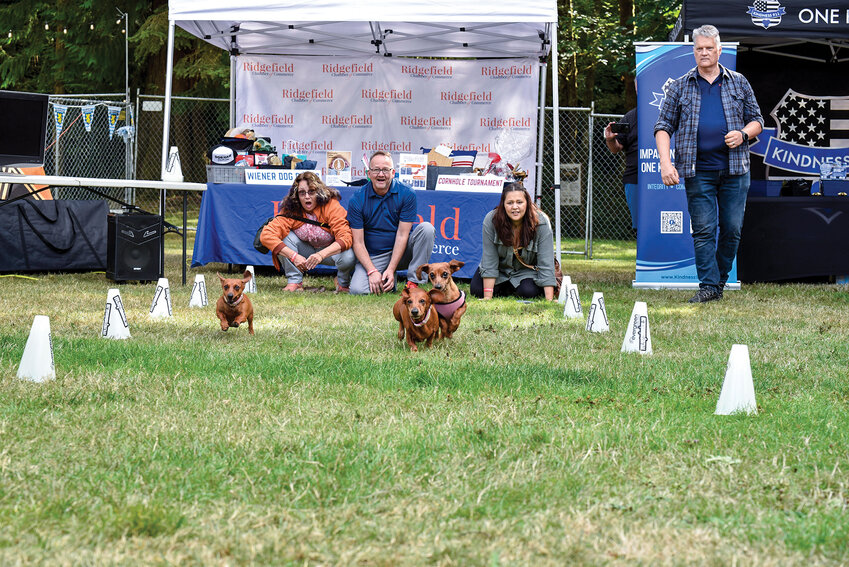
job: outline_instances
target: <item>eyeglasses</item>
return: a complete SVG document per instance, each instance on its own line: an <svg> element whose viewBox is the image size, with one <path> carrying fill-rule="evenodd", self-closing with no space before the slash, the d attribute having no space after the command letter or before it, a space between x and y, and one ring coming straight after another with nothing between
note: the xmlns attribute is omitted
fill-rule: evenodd
<svg viewBox="0 0 849 567"><path fill-rule="evenodd" d="M297 193L299 197L304 197L308 195L312 197L316 195L317 191L313 189L307 190L309 191L299 190Z"/></svg>
<svg viewBox="0 0 849 567"><path fill-rule="evenodd" d="M388 175L393 170L390 168L370 168L369 171L375 175L380 174Z"/></svg>

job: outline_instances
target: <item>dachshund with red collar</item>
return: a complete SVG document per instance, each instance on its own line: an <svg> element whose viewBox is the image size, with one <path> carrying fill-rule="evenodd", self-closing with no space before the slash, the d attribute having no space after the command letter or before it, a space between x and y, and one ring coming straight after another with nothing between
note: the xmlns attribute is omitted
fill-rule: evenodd
<svg viewBox="0 0 849 567"><path fill-rule="evenodd" d="M402 291L400 297L393 306L393 315L399 323L398 340L404 340L405 336L411 351L416 352L418 348L416 342L426 341L426 346L430 347L439 334L439 318L430 295L440 293L433 290L429 292L417 287L405 287Z"/></svg>
<svg viewBox="0 0 849 567"><path fill-rule="evenodd" d="M464 266L464 262L456 260L446 262L423 264L417 268L416 274L420 281L424 272L435 290L442 293L433 296L434 305L439 316L439 323L442 338L450 338L459 326L461 318L466 311L466 302L465 293L459 290L453 279L453 274Z"/></svg>
<svg viewBox="0 0 849 567"><path fill-rule="evenodd" d="M246 269L242 279L236 278L225 279L221 275L217 274L221 282L223 291L216 304L216 314L220 322L222 331L226 331L231 327L238 327L242 323L248 322L249 334L254 335L253 322L254 311L251 301L244 292L245 288L252 277L252 273Z"/></svg>

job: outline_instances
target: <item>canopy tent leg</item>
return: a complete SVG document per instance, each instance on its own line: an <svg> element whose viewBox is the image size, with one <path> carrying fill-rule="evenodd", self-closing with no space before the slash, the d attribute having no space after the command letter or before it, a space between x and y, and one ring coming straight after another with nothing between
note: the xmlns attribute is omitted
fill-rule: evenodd
<svg viewBox="0 0 849 567"><path fill-rule="evenodd" d="M587 259L592 259L592 240L593 228L592 224L593 214L593 168L594 118L594 100L591 104L590 112L588 118L588 131L589 149L587 175L586 209L585 214L585 238L584 253Z"/></svg>
<svg viewBox="0 0 849 567"><path fill-rule="evenodd" d="M562 264L561 235L561 188L560 149L559 114L559 92L557 47L556 34L555 32L551 47L552 63L551 67L553 100L552 117L553 122L554 170L553 174L555 193L555 229L556 249L557 259Z"/></svg>
<svg viewBox="0 0 849 567"><path fill-rule="evenodd" d="M544 155L543 151L545 123L545 106L546 76L547 66L545 62L541 62L539 103L538 130L538 138L535 180L535 200L540 201L542 194L542 170Z"/></svg>
<svg viewBox="0 0 849 567"><path fill-rule="evenodd" d="M235 104L236 98L236 77L237 61L235 55L230 55L230 96L229 105L230 119L229 123L231 129L237 127L236 120Z"/></svg>
<svg viewBox="0 0 849 567"><path fill-rule="evenodd" d="M172 87L173 65L174 40L175 30L175 21L169 20L167 51L166 80L165 85L165 101L163 121L162 151L161 160L161 173L160 178L164 179L169 152L170 144L170 123L171 109Z"/></svg>
<svg viewBox="0 0 849 567"><path fill-rule="evenodd" d="M175 22L169 19L166 74L165 95L165 101L163 121L161 168L160 179L164 180L166 171L167 160L169 155L170 143L170 124L171 108L172 86ZM160 241L160 263L161 269L160 277L163 277L165 266L165 246L164 237ZM166 189L160 189L160 199L159 214L163 220L165 215Z"/></svg>

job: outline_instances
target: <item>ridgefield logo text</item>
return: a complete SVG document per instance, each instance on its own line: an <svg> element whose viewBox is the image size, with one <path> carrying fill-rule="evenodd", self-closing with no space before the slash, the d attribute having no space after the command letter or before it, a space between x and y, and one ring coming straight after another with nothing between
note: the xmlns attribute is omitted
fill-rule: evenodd
<svg viewBox="0 0 849 567"><path fill-rule="evenodd" d="M393 152L411 152L412 145L411 142L407 142L395 141L391 142L369 141L363 141L360 148L364 151L377 151L379 150Z"/></svg>
<svg viewBox="0 0 849 567"><path fill-rule="evenodd" d="M407 126L413 129L449 129L452 125L452 118L443 116L431 116L427 117L415 116L400 116L400 124L403 126Z"/></svg>
<svg viewBox="0 0 849 567"><path fill-rule="evenodd" d="M294 125L294 114L279 115L275 114L244 113L240 122L241 122L256 126L290 126Z"/></svg>
<svg viewBox="0 0 849 567"><path fill-rule="evenodd" d="M525 65L497 66L485 66L481 68L481 76L492 78L507 78L523 76L530 76L532 73L532 65L527 64Z"/></svg>
<svg viewBox="0 0 849 567"><path fill-rule="evenodd" d="M334 90L331 88L326 88L324 89L311 89L307 90L303 89L282 89L282 97L285 99L290 99L293 101L333 101Z"/></svg>
<svg viewBox="0 0 849 567"><path fill-rule="evenodd" d="M320 141L314 140L305 142L301 142L293 140L282 143L283 151L291 153L306 153L314 151L326 151L333 150L333 142L329 140L324 140Z"/></svg>
<svg viewBox="0 0 849 567"><path fill-rule="evenodd" d="M412 102L412 90L380 89L361 89L361 98L365 100L378 101L407 102Z"/></svg>
<svg viewBox="0 0 849 567"><path fill-rule="evenodd" d="M243 70L248 72L268 74L290 74L294 73L294 63L265 63L245 61L243 64Z"/></svg>
<svg viewBox="0 0 849 567"><path fill-rule="evenodd" d="M471 91L467 92L453 91L441 91L439 100L453 104L490 104L492 101L492 91Z"/></svg>
<svg viewBox="0 0 849 567"><path fill-rule="evenodd" d="M505 118L495 117L484 117L480 119L480 126L492 129L511 128L529 128L532 126L530 117L524 117L520 118L514 117Z"/></svg>
<svg viewBox="0 0 849 567"><path fill-rule="evenodd" d="M323 115L321 118L321 125L329 125L334 128L361 127L371 127L373 124L373 115L357 115L353 114L348 116L334 115Z"/></svg>
<svg viewBox="0 0 849 567"><path fill-rule="evenodd" d="M406 75L417 77L432 78L451 78L453 75L453 65L432 65L428 66L424 65L417 65L401 65L401 72Z"/></svg>
<svg viewBox="0 0 849 567"><path fill-rule="evenodd" d="M355 63L351 64L322 64L322 73L329 74L335 76L343 76L359 74L368 74L373 73L373 63L368 63L360 64Z"/></svg>

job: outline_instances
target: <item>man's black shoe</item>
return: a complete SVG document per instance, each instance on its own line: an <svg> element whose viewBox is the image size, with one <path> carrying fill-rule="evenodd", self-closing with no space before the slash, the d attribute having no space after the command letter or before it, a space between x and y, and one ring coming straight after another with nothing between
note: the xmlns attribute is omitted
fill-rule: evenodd
<svg viewBox="0 0 849 567"><path fill-rule="evenodd" d="M722 296L719 292L712 288L700 288L698 292L694 296L688 300L688 303L703 303L711 301L718 300L722 298Z"/></svg>

